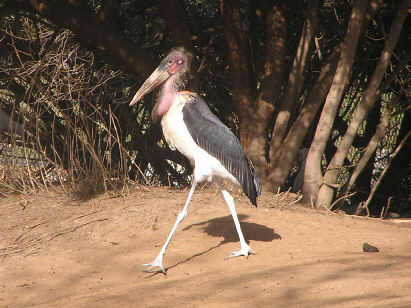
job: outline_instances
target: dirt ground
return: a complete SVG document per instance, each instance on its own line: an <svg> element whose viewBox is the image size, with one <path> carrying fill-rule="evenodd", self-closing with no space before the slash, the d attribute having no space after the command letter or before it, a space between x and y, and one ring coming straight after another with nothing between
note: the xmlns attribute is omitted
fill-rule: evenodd
<svg viewBox="0 0 411 308"><path fill-rule="evenodd" d="M237 209L245 237L257 254L247 258L241 257L224 260L228 253L239 249L238 238L228 209L221 195L213 189L198 189L194 195L187 218L182 222L168 249L164 259L167 275L142 272L141 264L151 262L160 250L188 194L188 190L148 187L135 187L116 198L105 194L87 200L60 190L44 192L29 196L15 196L0 200L0 307L411 307L411 222L403 220L389 221L347 216L314 210L291 203L291 196L265 193L259 200L259 208L253 207L244 196L234 194ZM365 253L362 246L366 242L379 248L379 252Z"/></svg>

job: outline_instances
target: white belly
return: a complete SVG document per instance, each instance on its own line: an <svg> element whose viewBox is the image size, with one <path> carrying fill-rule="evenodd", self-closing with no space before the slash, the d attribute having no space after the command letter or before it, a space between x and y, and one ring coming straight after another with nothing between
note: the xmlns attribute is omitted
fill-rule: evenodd
<svg viewBox="0 0 411 308"><path fill-rule="evenodd" d="M216 176L225 180L228 180L236 186L240 186L240 185L236 178L228 172L226 168L215 158L198 146L191 136L184 122L183 117L182 109L184 106L184 95L178 95L167 113L163 115L161 122L163 133L167 141L189 159L194 166L194 177L198 182L207 181L212 181L213 176Z"/></svg>

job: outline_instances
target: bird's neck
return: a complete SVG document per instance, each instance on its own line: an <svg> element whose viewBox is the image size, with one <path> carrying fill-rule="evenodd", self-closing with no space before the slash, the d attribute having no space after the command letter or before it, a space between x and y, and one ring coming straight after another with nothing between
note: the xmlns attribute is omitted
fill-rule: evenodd
<svg viewBox="0 0 411 308"><path fill-rule="evenodd" d="M179 90L184 86L181 80L181 76L177 74L171 77L164 83L162 88L159 94L157 105L154 111L156 113L152 115L158 119L162 117L165 113L167 113L173 104L176 98L180 94Z"/></svg>
<svg viewBox="0 0 411 308"><path fill-rule="evenodd" d="M177 92L174 86L174 84L170 78L163 86L161 90L160 95L156 112L157 112L157 116L160 117L168 111L172 105L175 98L177 94Z"/></svg>

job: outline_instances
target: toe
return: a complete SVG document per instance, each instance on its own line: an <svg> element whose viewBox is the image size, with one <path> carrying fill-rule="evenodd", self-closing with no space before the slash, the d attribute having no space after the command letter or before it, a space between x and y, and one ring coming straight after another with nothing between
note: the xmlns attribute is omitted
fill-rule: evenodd
<svg viewBox="0 0 411 308"><path fill-rule="evenodd" d="M166 270L164 268L161 261L159 264L158 262L152 262L154 263L143 264L141 265L145 267L148 266L148 268L141 270L144 272L153 272L154 269L158 268L158 272L162 272L162 273L166 274Z"/></svg>
<svg viewBox="0 0 411 308"><path fill-rule="evenodd" d="M244 256L244 257L248 258L249 254L256 254L248 245L247 247L243 247L241 250L233 252L233 253L226 257L224 258L227 259L232 258L240 256Z"/></svg>
<svg viewBox="0 0 411 308"><path fill-rule="evenodd" d="M158 272L162 272L162 273L166 274L166 272L163 266L149 266L148 268L141 270L144 272L154 272L154 269L157 268L158 268Z"/></svg>

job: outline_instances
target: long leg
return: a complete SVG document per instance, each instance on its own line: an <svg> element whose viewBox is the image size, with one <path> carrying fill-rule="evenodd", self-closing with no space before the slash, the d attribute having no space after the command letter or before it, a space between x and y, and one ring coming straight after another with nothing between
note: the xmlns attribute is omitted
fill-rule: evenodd
<svg viewBox="0 0 411 308"><path fill-rule="evenodd" d="M165 274L166 272L162 264L163 259L163 255L164 255L169 244L179 224L186 216L188 211L188 207L193 194L197 185L197 181L194 179L192 186L187 199L184 207L182 211L178 214L177 219L167 239L159 253L156 258L152 263L143 264L143 266L148 266L148 268L143 270L145 272L149 272L153 270L153 269L157 267Z"/></svg>
<svg viewBox="0 0 411 308"><path fill-rule="evenodd" d="M228 193L220 183L218 183L218 185L229 208L234 221L235 226L239 237L241 247L239 251L235 251L230 255L225 258L226 259L239 256L245 256L247 259L249 254L256 254L245 241L240 225L236 211L233 197Z"/></svg>

